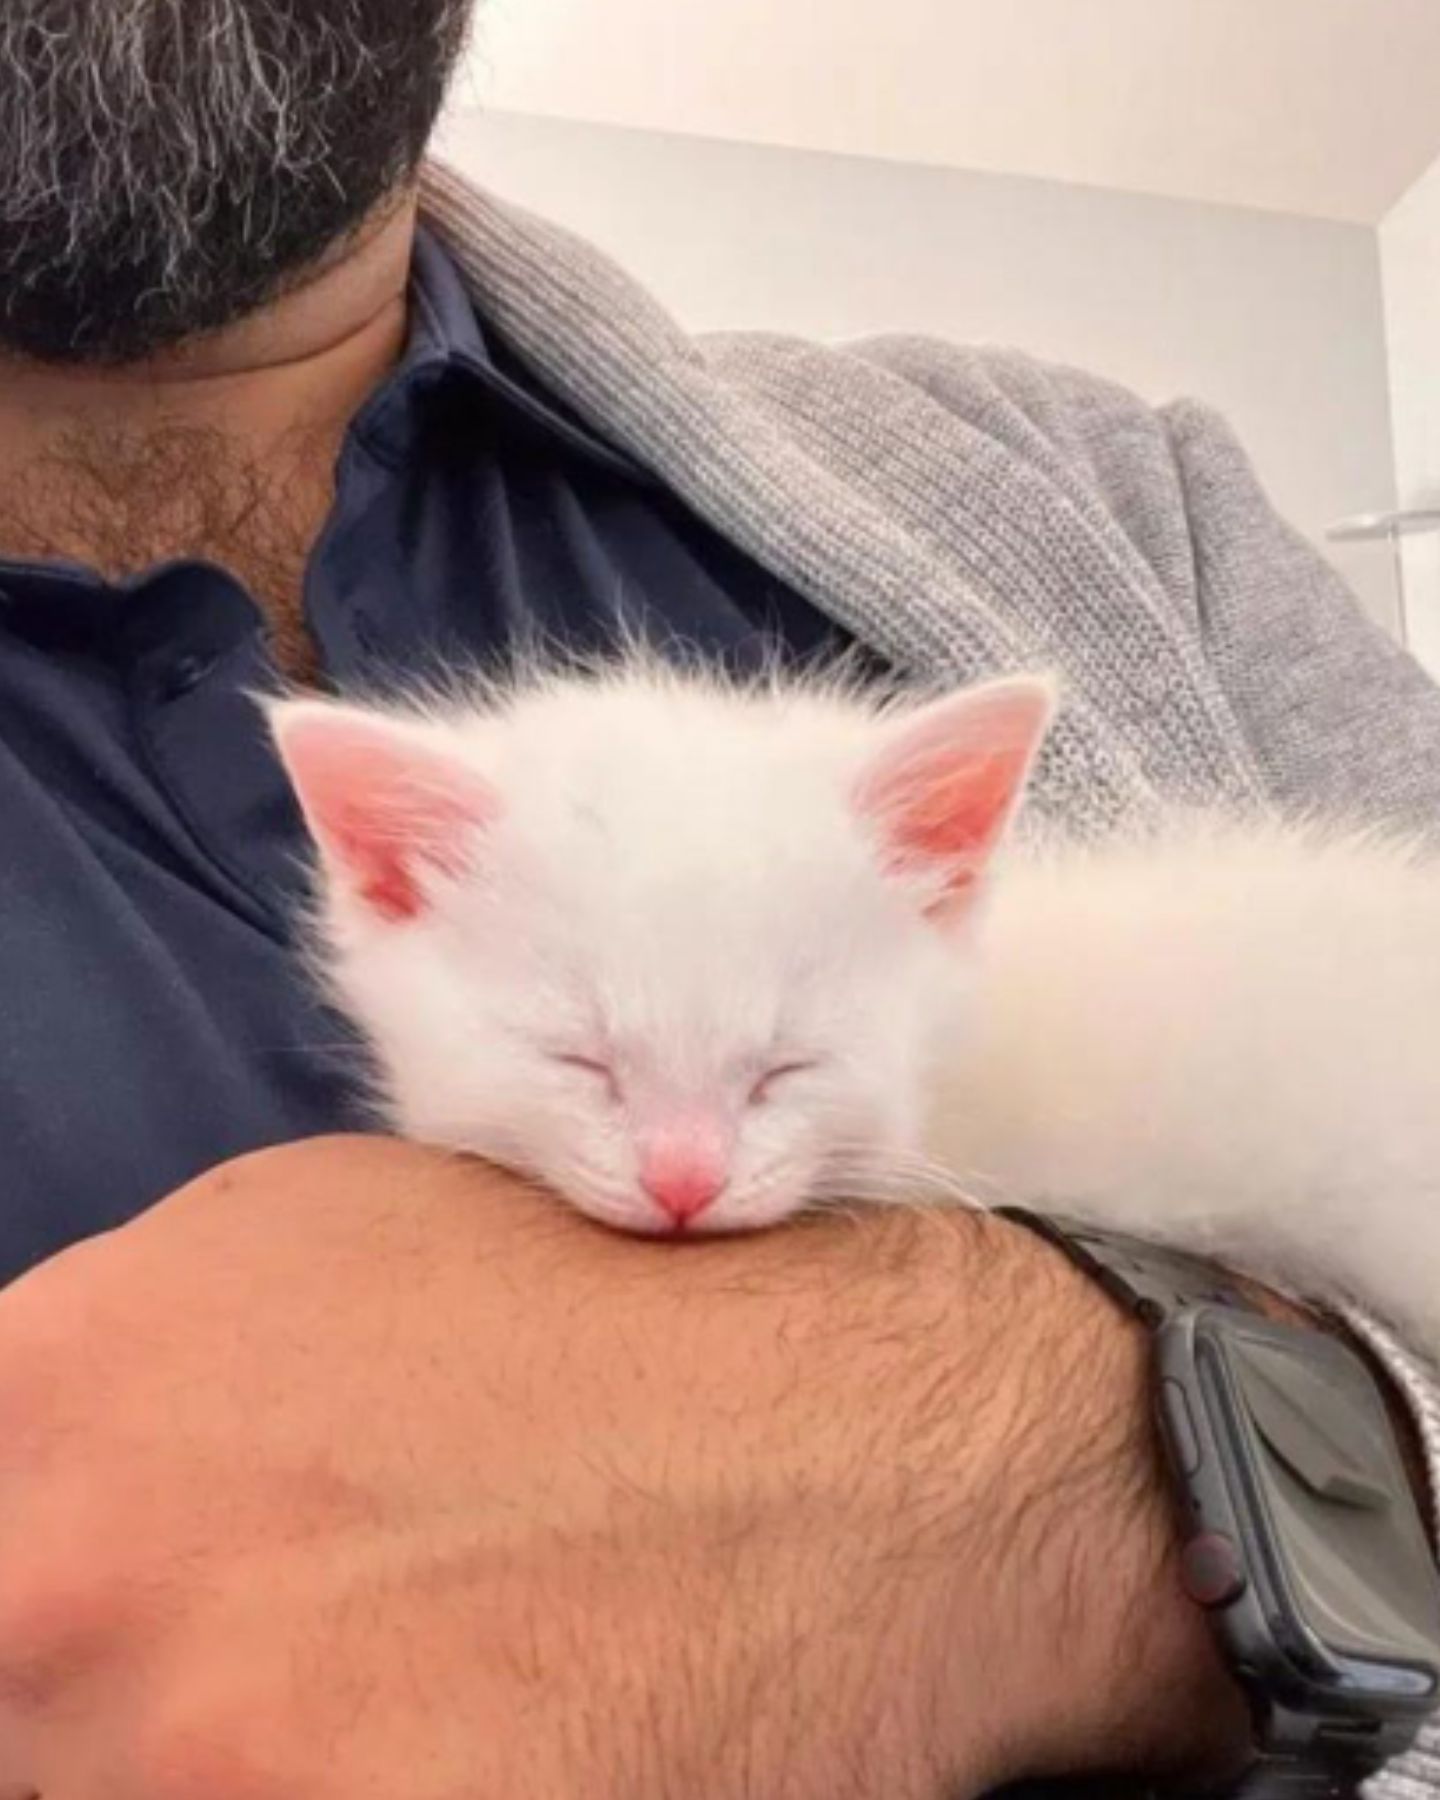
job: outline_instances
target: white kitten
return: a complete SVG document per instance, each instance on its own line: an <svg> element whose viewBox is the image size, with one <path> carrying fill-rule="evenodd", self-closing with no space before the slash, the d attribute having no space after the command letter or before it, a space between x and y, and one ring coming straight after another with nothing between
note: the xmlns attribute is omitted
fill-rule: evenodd
<svg viewBox="0 0 1440 1800"><path fill-rule="evenodd" d="M1407 846L1270 825L1178 820L1160 835L1093 846L1004 842L1053 709L1049 684L1021 676L901 712L819 684L746 687L629 665L601 677L547 679L452 707L385 712L305 699L271 709L276 739L322 854L317 943L331 992L375 1047L384 1118L403 1135L479 1153L536 1175L595 1218L636 1232L739 1230L771 1224L820 1199L1031 1200L1215 1253L1262 1275L1386 1296L1398 1318L1440 1323L1440 866Z"/></svg>

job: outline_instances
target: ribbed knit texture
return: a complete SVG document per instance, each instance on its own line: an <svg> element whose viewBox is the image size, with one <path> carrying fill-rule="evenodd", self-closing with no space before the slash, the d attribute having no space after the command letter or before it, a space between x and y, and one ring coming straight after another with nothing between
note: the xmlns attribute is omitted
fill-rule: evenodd
<svg viewBox="0 0 1440 1800"><path fill-rule="evenodd" d="M691 337L609 260L573 235L483 193L436 164L426 172L423 210L460 265L486 321L563 401L652 471L704 518L897 667L926 683L947 684L1023 667L1059 670L1068 702L1036 778L1035 807L1079 830L1101 830L1175 800L1355 817L1433 830L1440 821L1440 689L1362 613L1322 557L1277 517L1225 422L1192 401L1155 409L1109 382L1012 353L896 336L838 348L761 334ZM1411 1401L1440 1493L1440 1384L1384 1325L1386 1293L1314 1296L1345 1307ZM1440 1800L1440 1728L1366 1789L1370 1800Z"/></svg>

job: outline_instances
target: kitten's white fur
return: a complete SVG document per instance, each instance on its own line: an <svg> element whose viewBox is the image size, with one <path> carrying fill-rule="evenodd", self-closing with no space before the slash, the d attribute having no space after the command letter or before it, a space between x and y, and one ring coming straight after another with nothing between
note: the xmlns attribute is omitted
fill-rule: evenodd
<svg viewBox="0 0 1440 1800"><path fill-rule="evenodd" d="M637 1185L637 1146L660 1122L703 1115L720 1135L728 1184L696 1225L743 1230L824 1199L1031 1201L1192 1247L1300 1289L1381 1299L1397 1321L1440 1334L1440 862L1410 843L1269 822L1176 818L1158 833L1092 845L1012 840L947 900L928 869L893 857L856 795L909 720L835 685L778 681L749 689L633 664L597 678L552 677L458 703L378 715L301 700L273 709L276 734L323 848L318 941L327 982L375 1048L384 1116L402 1134L483 1154L535 1174L597 1219L642 1231L668 1222ZM355 881L344 850L347 764L319 795L302 739L358 727L414 746L411 797L461 771L480 799L417 851L418 898L403 918L376 909ZM392 778L384 831L405 833Z"/></svg>

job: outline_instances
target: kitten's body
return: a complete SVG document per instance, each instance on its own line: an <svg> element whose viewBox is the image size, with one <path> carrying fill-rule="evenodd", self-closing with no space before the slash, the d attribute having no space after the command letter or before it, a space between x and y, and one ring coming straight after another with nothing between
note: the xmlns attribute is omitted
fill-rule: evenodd
<svg viewBox="0 0 1440 1800"><path fill-rule="evenodd" d="M1093 1221L1186 1245L1303 1291L1384 1294L1411 1319L1440 1330L1440 864L1399 843L1314 830L1182 818L1146 840L1014 852L994 874L989 915L981 921L964 1047L938 1071L929 1150L988 1199L1043 1200Z"/></svg>
<svg viewBox="0 0 1440 1800"><path fill-rule="evenodd" d="M1261 1275L1384 1297L1396 1316L1440 1335L1440 863L1405 845L1270 824L1177 819L1158 835L1095 846L1001 842L1049 718L1048 689L1022 677L901 715L831 688L739 690L635 667L599 681L554 681L457 709L387 716L302 701L276 710L277 735L323 852L321 956L332 990L375 1045L386 1117L400 1133L481 1153L534 1172L598 1218L635 1230L754 1228L822 1199L955 1197L1040 1202L1216 1253Z"/></svg>

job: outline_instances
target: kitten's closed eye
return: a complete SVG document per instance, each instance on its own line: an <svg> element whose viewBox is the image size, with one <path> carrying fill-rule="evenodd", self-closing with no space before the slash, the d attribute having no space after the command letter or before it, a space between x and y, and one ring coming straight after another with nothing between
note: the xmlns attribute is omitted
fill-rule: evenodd
<svg viewBox="0 0 1440 1800"><path fill-rule="evenodd" d="M618 1102L622 1097L621 1087L613 1066L603 1058L569 1051L552 1050L547 1053L550 1061L559 1067L589 1079L603 1088L610 1100ZM795 1058L766 1069L752 1084L747 1095L747 1106L760 1106L771 1100L782 1083L816 1069L820 1062L814 1058Z"/></svg>
<svg viewBox="0 0 1440 1800"><path fill-rule="evenodd" d="M817 1058L794 1060L776 1065L764 1073L752 1086L748 1098L749 1105L761 1105L773 1098L776 1088L790 1078L811 1072L819 1066Z"/></svg>
<svg viewBox="0 0 1440 1800"><path fill-rule="evenodd" d="M549 1052L550 1060L560 1067L588 1078L603 1088L608 1098L615 1102L620 1099L620 1087L614 1071L610 1064L601 1059L568 1052Z"/></svg>

